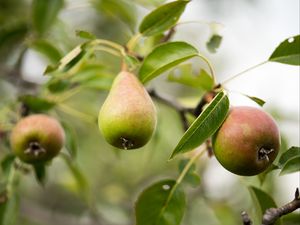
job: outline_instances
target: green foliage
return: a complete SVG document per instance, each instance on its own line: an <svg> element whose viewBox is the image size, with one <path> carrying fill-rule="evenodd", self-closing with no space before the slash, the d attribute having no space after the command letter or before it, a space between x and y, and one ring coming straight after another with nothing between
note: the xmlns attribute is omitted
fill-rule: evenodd
<svg viewBox="0 0 300 225"><path fill-rule="evenodd" d="M15 193L11 196L10 196L9 200L2 204L0 202L0 224L11 225L15 225L19 214L20 198L19 194L17 193Z"/></svg>
<svg viewBox="0 0 300 225"><path fill-rule="evenodd" d="M32 7L32 20L34 27L39 35L43 35L55 21L59 12L63 6L65 1L61 0L33 0Z"/></svg>
<svg viewBox="0 0 300 225"><path fill-rule="evenodd" d="M165 175L173 175L177 168L180 174L177 180L171 179L161 180L145 188L138 197L135 207L136 225L164 225L197 224L200 220L204 224L235 224L244 205L235 203L239 201L255 207L257 213L251 216L254 221L261 222L261 217L265 210L276 205L271 195L253 185L249 187L252 198L250 203L244 196L230 196L220 202L210 195L210 191L202 186L207 184L198 174L204 173L209 162L191 156L197 151L187 154L185 159L166 161L173 147L171 158L199 147L210 148L209 143L203 144L220 126L226 117L229 109L229 100L223 89L223 84L217 85L218 77L208 59L196 48L184 40L179 40L181 29L177 29L177 24L185 9L197 1L181 0L170 2L164 4L165 0L95 0L79 4L75 1L69 1L65 8L64 0L1 0L0 5L0 93L4 100L0 104L0 225L29 224L45 224L50 221L39 221L39 217L29 218L20 207L20 197L25 197L24 202L35 202L42 209L51 211L51 215L68 215L71 221L99 218L100 224L132 224L132 211L127 209L136 193L144 183ZM153 81L150 85L159 94L169 88L168 93L175 96L166 99L169 108L157 103L158 122L156 132L149 144L139 151L114 153L104 142L96 126L96 116L106 94L111 88L112 83L119 70L126 69L137 74L142 83ZM11 152L9 144L9 135L12 128L20 118L20 103L24 104L30 113L46 113L58 118L63 125L66 136L63 152L51 164L30 166L19 162ZM292 147L282 154L278 161L257 177L263 187L272 186L277 177L271 172L278 169L284 175L300 171L300 147ZM272 53L268 61L300 66L300 36L296 35L283 41ZM23 67L28 51L33 50L50 63L45 72L49 79L44 83L34 82L26 80ZM204 45L210 53L216 53L223 41L223 37L210 27L212 34ZM211 101L205 99L206 93L218 92L217 96L208 104L204 106L201 114L196 119L194 109L198 103ZM196 60L185 64L180 64L198 56L207 63L210 69L208 73L202 65L196 72ZM283 224L290 225L298 224L299 218L297 213L283 217ZM244 95L262 107L266 102L258 97ZM180 124L189 118L190 128L183 134ZM170 70L166 82L155 78ZM68 19L78 17L70 26ZM42 189L34 183L34 179L45 188ZM59 20L59 14L63 11L64 20ZM86 9L99 14L89 13L83 14ZM183 217L187 207L189 209L183 222ZM124 96L121 101L128 101L128 96ZM173 86L172 82L183 84ZM204 22L204 26L212 24ZM30 69L37 65L31 64Z"/></svg>
<svg viewBox="0 0 300 225"><path fill-rule="evenodd" d="M19 97L19 101L26 105L31 111L36 112L40 112L47 111L54 107L55 105L55 103L46 99L39 97L31 95L24 95Z"/></svg>
<svg viewBox="0 0 300 225"><path fill-rule="evenodd" d="M62 54L59 49L47 40L40 39L35 41L31 44L31 48L32 48L36 51L44 55L49 61L49 62L54 64L58 63L61 58L62 58Z"/></svg>
<svg viewBox="0 0 300 225"><path fill-rule="evenodd" d="M185 133L175 148L170 158L171 159L180 153L183 153L192 150L200 145L215 132L218 131L217 130L225 119L229 110L229 100L227 96L224 92L219 92L211 102L196 119Z"/></svg>
<svg viewBox="0 0 300 225"><path fill-rule="evenodd" d="M254 218L262 218L262 216L268 208L277 208L277 206L275 202L271 196L262 190L257 188L253 186L250 186L249 189L253 202L255 206L256 217ZM281 222L278 220L276 223L276 225L281 225Z"/></svg>
<svg viewBox="0 0 300 225"><path fill-rule="evenodd" d="M222 36L218 35L219 34L215 34L211 36L209 40L206 44L208 50L212 53L216 53L218 48L220 47L222 40Z"/></svg>
<svg viewBox="0 0 300 225"><path fill-rule="evenodd" d="M129 3L129 1L123 0L94 0L94 2L96 6L96 8L100 9L102 13L103 11L107 16L112 17L126 24L133 30L134 26L135 27L137 14L136 11L135 5Z"/></svg>
<svg viewBox="0 0 300 225"><path fill-rule="evenodd" d="M259 106L263 106L266 102L263 100L257 97L253 96L245 95L247 97L258 104Z"/></svg>
<svg viewBox="0 0 300 225"><path fill-rule="evenodd" d="M275 50L272 54L269 59L269 61L272 61L286 64L293 65L300 65L300 35L296 35L298 36L291 37L282 42Z"/></svg>
<svg viewBox="0 0 300 225"><path fill-rule="evenodd" d="M200 185L201 179L199 175L197 174L196 169L196 164L193 164L189 169L184 178L183 181L184 182L192 186L193 187L198 187ZM188 165L189 161L189 159L184 159L180 161L178 167L180 173L182 173L183 172L185 167Z"/></svg>
<svg viewBox="0 0 300 225"><path fill-rule="evenodd" d="M139 71L139 75L140 79L143 83L147 82L169 69L193 57L197 56L198 52L193 46L184 42L170 42L158 46L146 57Z"/></svg>
<svg viewBox="0 0 300 225"><path fill-rule="evenodd" d="M186 205L184 192L176 185L176 181L172 180L163 180L156 183L145 189L139 197L136 203L135 210L136 208L136 225L179 225L182 219Z"/></svg>
<svg viewBox="0 0 300 225"><path fill-rule="evenodd" d="M283 175L296 172L300 171L300 156L298 155L293 157L285 163L280 173L280 175Z"/></svg>
<svg viewBox="0 0 300 225"><path fill-rule="evenodd" d="M44 164L37 164L33 165L33 167L36 179L39 183L40 185L44 186L46 181L46 165Z"/></svg>
<svg viewBox="0 0 300 225"><path fill-rule="evenodd" d="M152 36L163 32L167 30L176 24L184 10L189 0L183 0L179 1L175 1L161 6L156 9L150 13L144 18L139 27L139 32L143 34L145 36Z"/></svg>
<svg viewBox="0 0 300 225"><path fill-rule="evenodd" d="M178 66L173 70L169 73L168 78L169 81L174 82L180 83L190 87L192 87L203 90L209 91L213 89L214 83L213 78L203 69L201 69L199 73L195 74L194 70L193 72L192 64L184 64Z"/></svg>

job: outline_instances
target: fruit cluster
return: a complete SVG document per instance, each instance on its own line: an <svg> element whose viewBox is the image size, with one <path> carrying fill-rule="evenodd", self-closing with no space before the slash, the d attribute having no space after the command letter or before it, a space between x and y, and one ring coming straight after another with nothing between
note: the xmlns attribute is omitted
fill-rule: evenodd
<svg viewBox="0 0 300 225"><path fill-rule="evenodd" d="M246 176L256 175L265 170L273 162L277 155L280 147L280 137L278 128L275 122L270 115L259 109L252 107L232 107L227 117L219 129L212 137L213 150L216 157L223 167L235 174ZM139 148L145 145L151 138L154 132L157 121L156 109L148 93L144 87L134 74L126 71L122 71L116 77L109 93L100 111L98 120L100 130L107 142L115 147L126 150ZM46 115L36 114L24 118L19 121L12 131L10 140L12 149L16 155L23 161L27 163L34 164L47 162L56 156L64 145L65 134L63 129L57 120Z"/></svg>

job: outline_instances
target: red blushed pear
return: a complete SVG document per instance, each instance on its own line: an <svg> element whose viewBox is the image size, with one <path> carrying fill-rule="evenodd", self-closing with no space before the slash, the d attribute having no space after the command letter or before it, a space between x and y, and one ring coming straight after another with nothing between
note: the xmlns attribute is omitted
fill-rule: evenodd
<svg viewBox="0 0 300 225"><path fill-rule="evenodd" d="M40 114L36 114L24 118L19 121L13 129L11 133L10 140L11 147L16 156L26 163L34 164L47 162L56 156L60 151L64 144L65 136L64 131L59 122L55 119L46 115Z"/></svg>
<svg viewBox="0 0 300 225"><path fill-rule="evenodd" d="M135 149L144 146L150 139L155 129L157 119L155 107L147 91L134 74L126 71L121 71L116 77L113 83L110 91L99 113L98 121L100 130L107 142L116 147L122 149Z"/></svg>
<svg viewBox="0 0 300 225"><path fill-rule="evenodd" d="M232 107L228 116L218 131L214 135L212 139L214 153L217 159L224 168L238 175L249 176L256 175L267 169L270 164L274 161L279 151L280 145L280 136L278 128L275 122L271 116L265 112L257 108L241 106L241 107Z"/></svg>

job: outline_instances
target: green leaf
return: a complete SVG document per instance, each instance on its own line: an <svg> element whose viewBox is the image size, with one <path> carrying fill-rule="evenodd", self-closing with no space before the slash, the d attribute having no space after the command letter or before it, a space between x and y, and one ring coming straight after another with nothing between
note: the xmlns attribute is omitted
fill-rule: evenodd
<svg viewBox="0 0 300 225"><path fill-rule="evenodd" d="M201 180L199 176L196 172L196 164L194 163L190 168L184 177L183 182L184 182L192 186L192 187L196 187L200 185L200 182ZM179 162L179 173L181 173L184 169L187 164L188 164L189 160L190 159L184 159Z"/></svg>
<svg viewBox="0 0 300 225"><path fill-rule="evenodd" d="M74 66L86 57L88 57L87 51L84 50L83 45L87 45L87 43L84 43L86 44L76 46L74 49L73 49L66 55L55 65L48 66L45 71L44 74L52 73L57 72L58 75L61 75L61 72L66 72L73 68Z"/></svg>
<svg viewBox="0 0 300 225"><path fill-rule="evenodd" d="M93 40L97 38L95 35L89 32L81 30L77 30L76 33L77 36L85 39Z"/></svg>
<svg viewBox="0 0 300 225"><path fill-rule="evenodd" d="M102 15L104 13L103 12L108 16L115 18L124 23L129 25L130 29L134 28L136 24L137 12L135 5L130 1L124 0L103 0L99 1L96 1L96 8L100 10Z"/></svg>
<svg viewBox="0 0 300 225"><path fill-rule="evenodd" d="M6 176L7 178L11 169L14 165L15 155L11 154L9 154L5 156L1 161L1 167L3 172Z"/></svg>
<svg viewBox="0 0 300 225"><path fill-rule="evenodd" d="M179 225L181 221L184 214L186 204L185 199L185 195L181 188L176 186L176 180L162 180L152 185L142 192L138 199L136 203L135 209L136 213L136 225Z"/></svg>
<svg viewBox="0 0 300 225"><path fill-rule="evenodd" d="M168 78L169 81L180 83L185 85L199 89L202 89L208 91L212 90L214 83L213 79L205 70L201 69L199 74L194 74L193 67L192 69L192 64L183 64L185 65L180 65L172 71L169 73Z"/></svg>
<svg viewBox="0 0 300 225"><path fill-rule="evenodd" d="M196 56L198 55L198 50L192 46L184 42L168 42L170 43L165 43L157 47L145 58L143 63L139 71L140 80L144 83L154 78L169 69L179 64L184 61Z"/></svg>
<svg viewBox="0 0 300 225"><path fill-rule="evenodd" d="M216 53L218 48L220 47L222 40L222 36L218 35L219 34L215 34L211 36L209 40L206 44L207 49L212 53Z"/></svg>
<svg viewBox="0 0 300 225"><path fill-rule="evenodd" d="M281 155L279 160L278 162L278 166L282 168L284 165L285 164L291 159L295 157L300 156L300 147L296 147L294 146L290 148Z"/></svg>
<svg viewBox="0 0 300 225"><path fill-rule="evenodd" d="M47 111L51 109L55 106L55 103L43 98L31 95L25 95L19 97L19 101L23 103L28 107L31 109L29 110L36 112Z"/></svg>
<svg viewBox="0 0 300 225"><path fill-rule="evenodd" d="M20 200L18 193L13 193L15 194L11 195L9 199L5 203L1 204L0 205L0 224L3 225L15 225L18 217L19 212Z"/></svg>
<svg viewBox="0 0 300 225"><path fill-rule="evenodd" d="M196 119L185 133L175 148L170 158L171 159L178 154L190 151L202 144L204 141L217 131L217 130L221 125L225 119L229 110L229 100L227 96L224 92L219 92L214 98L206 108L202 112Z"/></svg>
<svg viewBox="0 0 300 225"><path fill-rule="evenodd" d="M38 52L42 54L47 57L50 61L50 62L54 64L58 63L62 56L61 52L52 44L49 41L45 40L44 40L40 39L42 40L37 40L33 42L30 46L32 48Z"/></svg>
<svg viewBox="0 0 300 225"><path fill-rule="evenodd" d="M68 80L63 80L55 78L48 81L50 82L47 83L47 87L50 92L55 93L59 93L64 91L68 89L69 89L69 88L71 84Z"/></svg>
<svg viewBox="0 0 300 225"><path fill-rule="evenodd" d="M291 213L282 217L283 223L285 225L299 225L300 218L300 214L296 212L292 213Z"/></svg>
<svg viewBox="0 0 300 225"><path fill-rule="evenodd" d="M89 64L91 65L87 65L83 66L77 73L76 72L70 80L73 83L79 83L82 87L98 89L99 90L109 90L112 84L114 77L115 76L111 74L105 70L105 67L95 64Z"/></svg>
<svg viewBox="0 0 300 225"><path fill-rule="evenodd" d="M179 1L173 1L175 2L168 3L157 8L144 17L139 27L139 32L143 34L145 36L150 36L158 34L163 32L167 30L176 24L184 10L185 10L186 5L190 2L186 0L183 0Z"/></svg>
<svg viewBox="0 0 300 225"><path fill-rule="evenodd" d="M258 105L263 106L266 102L263 100L257 97L246 95L245 96L247 97L258 104Z"/></svg>
<svg viewBox="0 0 300 225"><path fill-rule="evenodd" d="M300 35L296 35L298 36L291 37L282 42L275 50L272 54L268 60L270 61L282 63L292 65L300 65Z"/></svg>
<svg viewBox="0 0 300 225"><path fill-rule="evenodd" d="M78 193L84 198L87 199L88 197L88 184L87 180L85 176L77 164L71 158L64 154L61 154L62 158L65 162L73 176L75 180L76 180Z"/></svg>
<svg viewBox="0 0 300 225"><path fill-rule="evenodd" d="M253 186L250 186L249 189L254 205L254 207L256 210L256 218L262 218L262 216L267 209L272 208L277 208L276 204L271 196L270 196L265 192L264 191ZM281 224L279 220L276 224L277 225Z"/></svg>
<svg viewBox="0 0 300 225"><path fill-rule="evenodd" d="M39 34L41 35L45 33L54 22L60 10L63 6L64 2L63 0L34 0L32 4L32 13L33 19L32 17L34 27Z"/></svg>
<svg viewBox="0 0 300 225"><path fill-rule="evenodd" d="M18 22L18 23L7 25L0 28L0 50L2 50L2 48L7 48L9 45L10 51L12 46L12 45L19 42L23 40L27 33L29 29L27 24L23 22Z"/></svg>
<svg viewBox="0 0 300 225"><path fill-rule="evenodd" d="M73 158L75 158L77 154L77 145L78 147L76 131L75 130L70 124L62 122L63 127L66 135L65 145L67 150Z"/></svg>
<svg viewBox="0 0 300 225"><path fill-rule="evenodd" d="M46 181L46 165L44 164L37 164L33 165L33 166L36 179L40 185L44 186L44 185Z"/></svg>
<svg viewBox="0 0 300 225"><path fill-rule="evenodd" d="M284 165L280 173L280 175L284 175L300 171L300 155L299 155L297 156L296 156L288 160Z"/></svg>

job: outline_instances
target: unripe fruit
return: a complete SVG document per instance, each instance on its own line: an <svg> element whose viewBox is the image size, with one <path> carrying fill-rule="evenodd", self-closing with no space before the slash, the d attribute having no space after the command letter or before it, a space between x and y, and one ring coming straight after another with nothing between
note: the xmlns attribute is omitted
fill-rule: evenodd
<svg viewBox="0 0 300 225"><path fill-rule="evenodd" d="M58 154L64 144L65 134L63 129L57 120L46 115L36 114L24 118L19 121L13 129L11 135L10 139L11 147L16 156L20 158L23 161L31 164L42 163L50 160Z"/></svg>
<svg viewBox="0 0 300 225"><path fill-rule="evenodd" d="M250 176L258 174L265 170L274 160L278 153L280 146L280 136L278 128L275 122L269 114L259 109L252 107L233 107L230 111L228 116L218 131L214 134L212 139L214 154L223 167L235 174L246 176Z"/></svg>
<svg viewBox="0 0 300 225"><path fill-rule="evenodd" d="M122 71L116 76L109 94L104 103L99 113L99 117L98 121L100 130L108 143L118 148L125 149L133 149L142 147L149 141L155 129L157 120L155 107L147 91L134 74L126 71Z"/></svg>

